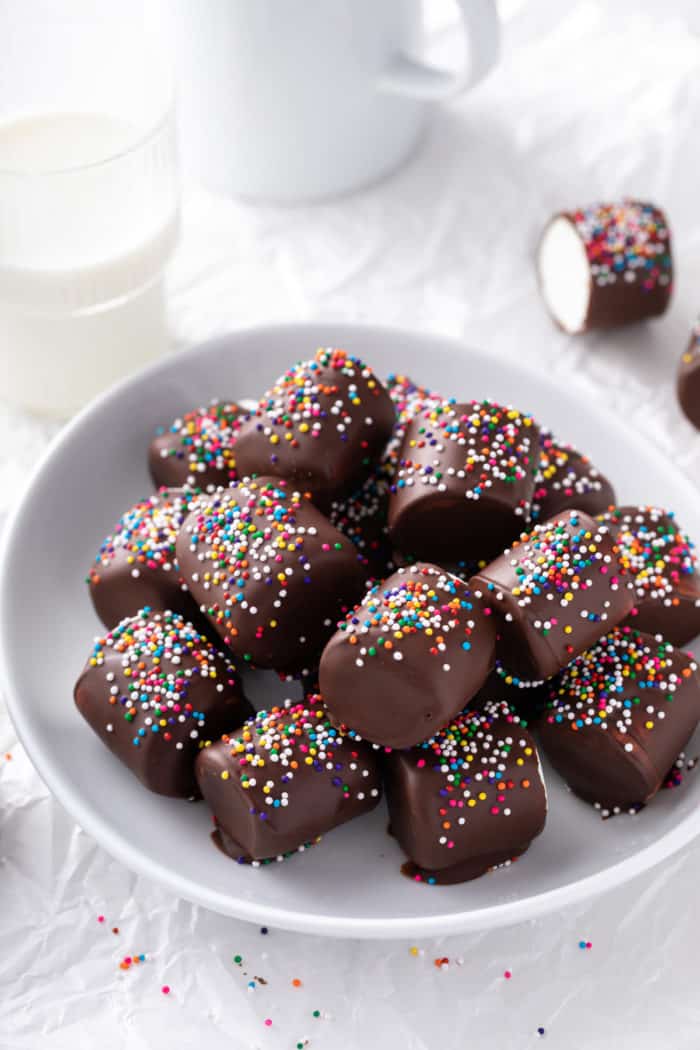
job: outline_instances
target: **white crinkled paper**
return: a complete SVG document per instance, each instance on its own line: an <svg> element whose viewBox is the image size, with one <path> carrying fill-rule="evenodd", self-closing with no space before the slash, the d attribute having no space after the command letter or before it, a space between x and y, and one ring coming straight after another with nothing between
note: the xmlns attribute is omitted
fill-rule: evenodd
<svg viewBox="0 0 700 1050"><path fill-rule="evenodd" d="M700 8L695 1L510 0L502 66L486 85L438 117L423 150L398 176L362 194L312 208L278 209L238 205L191 191L185 199L185 237L171 275L171 313L178 344L183 346L229 329L271 320L321 318L394 323L453 335L562 377L575 372L594 397L646 432L696 481L700 467L700 438L681 417L673 394L675 366L700 305ZM122 868L78 828L46 791L0 713L0 1050L149 1050L166 1047L291 1049L308 1039L311 1050L397 1047L406 1050L525 1050L530 1047L696 1048L700 1042L698 975L700 844L603 898L519 927L434 941L373 943L327 940L247 926L181 902ZM648 197L668 209L674 238L677 285L671 312L662 321L609 335L572 339L553 330L537 297L532 256L540 229L553 210L625 194ZM9 410L0 415L0 515L15 501L28 471L54 429ZM121 971L120 960L143 953L146 960ZM448 53L454 36L446 32L437 44Z"/></svg>

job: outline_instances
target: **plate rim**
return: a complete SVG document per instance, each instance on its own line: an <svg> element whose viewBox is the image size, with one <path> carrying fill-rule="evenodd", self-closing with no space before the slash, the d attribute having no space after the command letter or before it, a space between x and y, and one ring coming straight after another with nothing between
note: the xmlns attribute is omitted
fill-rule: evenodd
<svg viewBox="0 0 700 1050"><path fill-rule="evenodd" d="M601 871L542 893L473 910L417 917L342 917L267 906L203 887L152 860L98 817L66 781L39 740L35 738L24 717L20 683L15 680L5 626L11 613L10 577L11 552L19 536L25 509L54 457L88 418L94 416L102 407L153 376L170 369L175 361L189 360L223 345L235 346L252 336L307 335L310 345L325 345L320 333L327 330L343 342L356 335L424 342L431 339L457 355L467 353L477 358L487 356L485 351L473 348L460 337L420 329L408 330L399 326L352 322L338 319L252 325L222 333L179 351L175 350L118 382L88 403L54 436L28 477L20 498L7 518L0 546L0 684L16 734L38 775L71 817L120 863L174 892L177 896L227 916L310 934L367 939L394 939L418 935L431 936L491 929L524 922L555 911L560 906L579 903L623 884L676 853L700 834L700 806L652 843ZM643 433L626 425L607 407L596 401L588 407L592 415L604 418L610 427L633 432L646 453L695 497L692 480ZM555 392L558 382L525 363L504 356L503 361L516 372L528 374ZM566 379L574 387L586 389L574 374Z"/></svg>

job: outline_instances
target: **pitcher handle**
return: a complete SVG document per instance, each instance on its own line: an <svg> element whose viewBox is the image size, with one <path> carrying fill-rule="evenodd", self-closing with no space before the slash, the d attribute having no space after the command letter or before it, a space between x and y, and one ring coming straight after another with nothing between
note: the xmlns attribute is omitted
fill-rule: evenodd
<svg viewBox="0 0 700 1050"><path fill-rule="evenodd" d="M473 87L487 75L497 62L500 52L500 25L495 0L457 0L461 18L462 28L467 44L468 58L462 69L456 70L443 69L424 63L402 52L396 54L381 75L379 83L382 89L390 92L428 101L437 101L449 99Z"/></svg>

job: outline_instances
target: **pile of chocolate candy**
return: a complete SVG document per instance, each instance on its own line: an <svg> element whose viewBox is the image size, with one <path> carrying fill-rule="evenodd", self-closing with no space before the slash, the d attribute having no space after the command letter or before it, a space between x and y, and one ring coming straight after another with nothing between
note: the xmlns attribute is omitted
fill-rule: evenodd
<svg viewBox="0 0 700 1050"><path fill-rule="evenodd" d="M217 845L237 861L261 865L306 848L333 828L374 808L385 790L392 832L408 857L405 870L418 881L445 883L468 880L521 855L545 825L547 801L537 746L576 794L609 813L640 808L655 795L700 719L700 684L694 659L679 648L700 632L700 586L690 543L671 513L656 507L616 507L612 484L579 452L563 444L526 412L490 401L455 402L393 375L384 384L366 364L342 350L324 349L286 371L251 411L224 401L190 412L156 435L148 459L158 493L128 509L98 552L88 576L90 594L108 633L98 639L74 690L77 707L106 745L153 791L177 797L203 796L215 814ZM270 668L304 683L303 698L255 713L243 693L248 668Z"/></svg>

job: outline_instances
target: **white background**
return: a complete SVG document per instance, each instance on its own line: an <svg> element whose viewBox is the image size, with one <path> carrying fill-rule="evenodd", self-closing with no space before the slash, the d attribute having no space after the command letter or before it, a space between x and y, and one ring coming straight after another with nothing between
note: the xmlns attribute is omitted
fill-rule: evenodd
<svg viewBox="0 0 700 1050"><path fill-rule="evenodd" d="M673 394L675 367L700 304L700 5L695 2L510 0L502 66L484 87L438 116L426 146L398 176L360 195L317 207L286 210L238 205L189 189L185 200L185 233L170 279L170 310L176 345L184 346L229 329L264 321L319 318L383 322L458 335L504 359L526 360L543 371L584 376L591 395L648 433L696 480L700 466L700 437L682 420ZM700 847L693 847L664 866L596 901L530 924L476 936L418 942L368 943L326 940L247 926L180 902L115 864L50 798L0 714L0 1047L4 1050L181 1047L290 1049L307 1039L312 1050L382 1047L416 1050L556 1048L692 1048L700 1043L697 886L700 875ZM531 254L543 223L553 210L628 193L649 198L667 208L672 226L678 281L672 309L664 320L617 334L570 340L553 330L537 297ZM8 409L0 415L0 514L12 504L53 429ZM125 972L118 968L122 957L144 952L146 962ZM430 6L431 21L440 23L447 6ZM453 36L447 32L437 43L447 52Z"/></svg>

